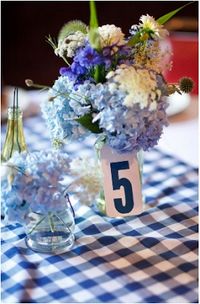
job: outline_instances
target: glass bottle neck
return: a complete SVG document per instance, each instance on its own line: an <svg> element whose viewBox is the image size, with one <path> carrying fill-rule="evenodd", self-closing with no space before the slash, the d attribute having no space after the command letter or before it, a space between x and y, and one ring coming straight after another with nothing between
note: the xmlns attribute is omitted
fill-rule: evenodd
<svg viewBox="0 0 200 304"><path fill-rule="evenodd" d="M17 151L20 153L23 151L27 151L27 148L24 135L23 128L22 115L22 111L18 108L9 108L8 111L7 129L5 142L3 146L2 155L2 161L6 161L10 159L12 157L13 153Z"/></svg>
<svg viewBox="0 0 200 304"><path fill-rule="evenodd" d="M23 114L20 108L18 107L9 107L8 110L8 120L17 120L22 119Z"/></svg>

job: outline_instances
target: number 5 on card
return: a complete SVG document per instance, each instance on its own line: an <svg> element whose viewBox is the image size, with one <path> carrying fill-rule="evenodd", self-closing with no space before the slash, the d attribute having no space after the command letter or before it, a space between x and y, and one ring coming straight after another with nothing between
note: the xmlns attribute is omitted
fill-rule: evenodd
<svg viewBox="0 0 200 304"><path fill-rule="evenodd" d="M111 217L128 216L139 214L143 211L142 191L140 175L139 169L139 165L135 154L131 153L126 153L120 154L118 153L107 145L104 145L101 151L101 162L103 173L103 182L106 205L106 214Z"/></svg>

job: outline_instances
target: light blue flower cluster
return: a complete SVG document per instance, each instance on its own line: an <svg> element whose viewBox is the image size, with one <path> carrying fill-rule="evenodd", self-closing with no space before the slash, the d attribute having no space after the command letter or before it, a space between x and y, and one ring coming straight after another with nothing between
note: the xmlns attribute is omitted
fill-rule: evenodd
<svg viewBox="0 0 200 304"><path fill-rule="evenodd" d="M96 117L99 121L99 126L103 129L107 139L108 144L119 152L121 153L126 152L137 152L141 149L145 151L157 144L163 132L163 127L168 125L166 110L168 103L164 97L161 97L157 104L156 110L151 110L149 105L142 109L138 102L130 108L123 105L124 98L126 94L118 89L114 92L110 92L108 84L98 84L91 92L91 99L93 106L97 109L99 113Z"/></svg>
<svg viewBox="0 0 200 304"><path fill-rule="evenodd" d="M52 103L48 101L43 106L42 110L54 138L58 138L62 140L66 137L71 138L81 138L79 137L87 134L83 127L76 122L74 118L78 117L90 112L93 109L94 120L98 121L100 127L106 135L108 144L112 147L120 152L136 152L142 149L145 151L157 144L163 131L163 127L168 125L166 110L168 105L163 95L166 95L166 86L162 77L157 75L157 85L161 91L161 98L157 101L155 110L150 109L150 103L142 109L138 102L131 107L127 107L123 103L127 93L116 85L114 90L110 90L110 84L113 80L109 80L105 83L100 83L96 84L88 79L74 90L73 86L73 82L66 76L59 77L52 89L50 95L56 94L56 90L64 93L58 95Z"/></svg>
<svg viewBox="0 0 200 304"><path fill-rule="evenodd" d="M104 109L100 117L100 125L102 128L107 127L106 133L109 145L121 153L126 152L137 152L142 149L145 151L155 146L160 138L163 131L163 127L168 125L167 117L165 111L167 104L165 100L160 100L157 110L154 111L150 111L148 106L142 110L137 103L130 109L123 106L119 104L117 106L112 105L108 108Z"/></svg>
<svg viewBox="0 0 200 304"><path fill-rule="evenodd" d="M103 84L99 82L97 85L88 82L79 86L79 92L90 100L92 107L97 112L95 120L98 120L100 126L106 135L107 141L109 145L121 153L126 152L137 152L142 149L145 151L156 145L161 136L163 131L163 127L168 125L166 110L168 103L163 96L157 102L155 110L150 109L150 103L142 109L139 103L134 104L131 108L122 104L127 94L118 87L113 91L110 90L109 81ZM166 93L166 87L162 77L157 77L157 83L164 96Z"/></svg>
<svg viewBox="0 0 200 304"><path fill-rule="evenodd" d="M69 172L69 159L66 154L51 150L53 151L27 153L27 152L20 153L15 153L11 159L5 165L7 169L7 173L2 180L2 186L1 197L3 213L5 214L5 220L9 222L17 222L21 223L26 221L27 214L31 211L38 212L44 214L49 212L62 210L67 204L63 194L64 188L63 179Z"/></svg>
<svg viewBox="0 0 200 304"><path fill-rule="evenodd" d="M86 96L80 95L79 92L74 89L74 81L70 80L67 76L60 76L55 82L53 86L49 91L49 95L52 101L47 100L42 103L41 107L42 113L48 127L50 134L52 140L56 139L62 142L65 138L72 139L79 139L85 134L87 130L82 127L76 120L78 117L87 113L90 111L90 105L87 104Z"/></svg>

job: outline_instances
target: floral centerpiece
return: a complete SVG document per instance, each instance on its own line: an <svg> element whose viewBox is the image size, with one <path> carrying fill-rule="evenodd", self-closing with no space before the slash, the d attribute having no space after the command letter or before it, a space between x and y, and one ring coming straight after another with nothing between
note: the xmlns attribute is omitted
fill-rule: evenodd
<svg viewBox="0 0 200 304"><path fill-rule="evenodd" d="M164 77L165 70L171 68L171 63L166 57L168 52L162 49L160 43L168 35L168 31L162 25L189 3L167 14L156 20L148 15L140 16L139 24L130 26L128 37L123 33L121 28L111 24L99 26L94 2L90 0L90 9L91 17L89 26L78 20L70 21L61 28L57 40L49 36L47 40L54 50L55 54L64 60L64 64L60 69L60 75L48 92L50 98L42 104L42 112L51 135L52 143L59 148L66 140L79 139L91 133L100 134L100 140L106 143L119 153L137 153L141 150L145 151L155 146L162 135L164 126L168 125L166 110L168 106L167 96L174 93L190 92L194 84L190 78L184 77L175 84L168 84ZM30 80L26 80L27 86L40 87Z"/></svg>
<svg viewBox="0 0 200 304"><path fill-rule="evenodd" d="M175 92L189 92L192 88L192 79L184 78L176 84L168 84L163 75L166 69L171 69L171 63L164 60L168 52L160 47L160 42L168 35L168 31L163 27L163 23L175 14L179 9L156 20L148 15L141 16L139 24L131 26L127 38L120 28L114 25L109 25L98 26L94 3L91 1L91 18L90 27L80 21L71 21L64 25L58 36L58 42L49 36L48 41L54 49L55 54L64 60L66 66L60 67L60 75L49 92L49 101L43 102L42 111L53 140L54 144L62 143L67 139L79 139L89 131L96 134L103 133L109 145L120 152L146 150L156 145L163 131L163 127L168 125L166 110L168 103L165 97ZM29 79L26 84L35 86Z"/></svg>

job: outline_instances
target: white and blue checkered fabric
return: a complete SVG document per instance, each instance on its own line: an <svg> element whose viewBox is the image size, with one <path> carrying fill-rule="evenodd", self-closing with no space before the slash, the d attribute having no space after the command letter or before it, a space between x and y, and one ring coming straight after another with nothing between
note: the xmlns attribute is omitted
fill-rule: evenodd
<svg viewBox="0 0 200 304"><path fill-rule="evenodd" d="M144 193L146 197L146 211L141 215L125 219L115 219L100 215L94 209L76 204L76 240L74 248L68 253L53 256L45 254L34 253L26 247L24 240L25 235L21 225L2 226L2 302L7 303L72 303L76 302L85 303L111 302L124 303L164 303L168 302L181 303L193 303L198 302L197 289L197 249L198 245L197 228L197 209L198 175L197 170L174 158L161 152L157 148L145 154L144 175ZM43 121L39 117L30 118L24 122L25 135L30 149L45 149L50 147L47 131ZM82 143L72 143L66 147L67 152L72 155L79 153L92 153L91 144L89 140Z"/></svg>

